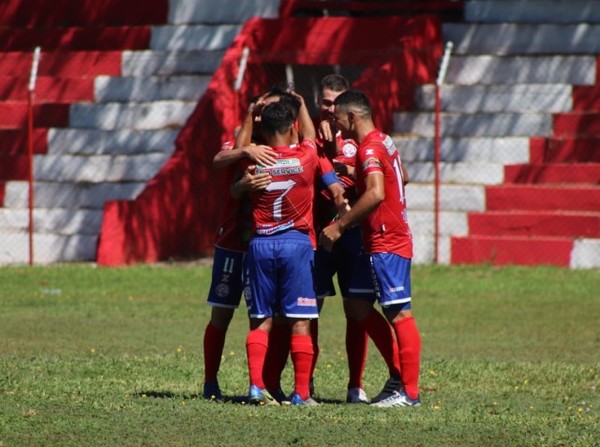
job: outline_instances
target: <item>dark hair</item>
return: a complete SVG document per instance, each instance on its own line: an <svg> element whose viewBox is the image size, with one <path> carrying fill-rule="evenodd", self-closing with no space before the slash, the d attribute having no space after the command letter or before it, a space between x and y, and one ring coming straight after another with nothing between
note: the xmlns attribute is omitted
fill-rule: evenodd
<svg viewBox="0 0 600 447"><path fill-rule="evenodd" d="M261 113L261 127L263 132L267 135L283 134L294 124L295 118L292 109L287 105L281 102L275 102L264 107Z"/></svg>
<svg viewBox="0 0 600 447"><path fill-rule="evenodd" d="M335 105L347 108L352 108L365 114L371 114L371 107L370 102L368 98L363 92L356 90L349 90L337 96L334 102Z"/></svg>
<svg viewBox="0 0 600 447"><path fill-rule="evenodd" d="M322 78L320 82L320 89L321 93L325 88L331 90L335 92L341 92L349 90L350 86L348 79L343 76L336 74L331 74Z"/></svg>

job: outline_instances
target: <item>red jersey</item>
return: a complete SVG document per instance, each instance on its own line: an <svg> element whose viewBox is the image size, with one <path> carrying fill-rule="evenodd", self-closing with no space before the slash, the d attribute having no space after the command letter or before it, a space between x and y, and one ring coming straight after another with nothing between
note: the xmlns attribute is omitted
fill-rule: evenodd
<svg viewBox="0 0 600 447"><path fill-rule="evenodd" d="M382 173L384 177L385 199L362 223L363 238L366 250L370 253L393 253L409 259L413 257L413 250L412 235L408 224L400 155L391 137L377 130L372 130L359 145L356 161L356 167L357 187L360 194L364 193L366 177L374 173Z"/></svg>
<svg viewBox="0 0 600 447"><path fill-rule="evenodd" d="M221 208L220 221L215 237L215 246L230 250L245 252L252 232L252 215L251 204L247 196L240 198L234 198L229 192L229 188L235 179L239 172L239 166L233 165L219 171L220 172L223 186L227 191L223 198L224 202ZM221 151L233 150L233 142L229 141L222 145Z"/></svg>
<svg viewBox="0 0 600 447"><path fill-rule="evenodd" d="M315 144L311 139L304 139L299 145L285 146L272 148L278 153L276 165L257 167L256 173L267 172L272 176L272 181L265 191L251 194L253 206L253 214L256 235L270 235L290 229L294 229L310 234L313 230L313 221L312 212L314 193L314 180L318 167L319 161Z"/></svg>

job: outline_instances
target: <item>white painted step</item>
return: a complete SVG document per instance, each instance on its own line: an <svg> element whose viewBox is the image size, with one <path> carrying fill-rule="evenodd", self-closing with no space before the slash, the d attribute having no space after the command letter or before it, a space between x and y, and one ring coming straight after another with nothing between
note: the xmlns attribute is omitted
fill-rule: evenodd
<svg viewBox="0 0 600 447"><path fill-rule="evenodd" d="M466 21L471 22L498 23L510 22L527 23L600 23L600 8L597 1L588 0L472 0L465 2L464 16Z"/></svg>
<svg viewBox="0 0 600 447"><path fill-rule="evenodd" d="M413 234L413 264L429 264L433 263L435 259L434 252L434 239L433 235L421 233ZM441 264L450 264L451 238L450 236L441 235L438 242L438 262Z"/></svg>
<svg viewBox="0 0 600 447"><path fill-rule="evenodd" d="M175 141L179 133L177 129L155 130L145 130L125 129L115 130L56 128L48 132L48 155L128 155L152 153L162 153L170 156L174 152Z"/></svg>
<svg viewBox="0 0 600 447"><path fill-rule="evenodd" d="M143 102L168 100L197 101L204 93L211 79L209 75L200 76L138 77L131 76L123 77L99 76L94 80L94 88L95 102L99 103L114 102Z"/></svg>
<svg viewBox="0 0 600 447"><path fill-rule="evenodd" d="M443 138L440 142L440 160L448 162L485 162L507 164L529 163L530 157L529 138L522 137L466 138ZM434 138L394 136L394 140L400 151L403 163L433 161L435 157L435 142Z"/></svg>
<svg viewBox="0 0 600 447"><path fill-rule="evenodd" d="M168 154L155 153L157 154L131 155L92 155L88 156L66 155L39 155L34 157L34 177L37 181L46 182L84 182L91 183L114 182L146 182L154 177L169 158Z"/></svg>
<svg viewBox="0 0 600 447"><path fill-rule="evenodd" d="M78 234L97 235L100 229L102 221L102 210L76 210L61 208L36 208L33 212L33 224L35 233L52 233L62 235L73 235ZM29 211L25 209L14 209L0 208L0 233L11 232L27 232L29 229Z"/></svg>
<svg viewBox="0 0 600 447"><path fill-rule="evenodd" d="M35 182L34 189L35 207L48 208L67 208L72 210L83 209L89 209L102 210L106 201L113 200L131 200L144 190L145 183L102 183L98 184L86 183L75 183ZM28 186L26 182L6 182L4 207L10 209L28 209Z"/></svg>
<svg viewBox="0 0 600 447"><path fill-rule="evenodd" d="M454 43L454 50L455 54L490 54L494 55L559 54L600 54L600 24L593 24L583 23L566 25L552 24L513 24L509 23L497 24L475 24L445 23L443 27L443 39Z"/></svg>
<svg viewBox="0 0 600 447"><path fill-rule="evenodd" d="M122 76L168 76L190 74L210 74L214 73L221 63L225 50L218 50L214 51L206 50L191 50L187 51L181 50L159 51L148 50L144 51L124 51L122 58Z"/></svg>
<svg viewBox="0 0 600 447"><path fill-rule="evenodd" d="M439 167L440 171L440 181L444 183L494 185L502 184L504 180L504 167L502 164L485 162L456 162L450 163L442 162ZM430 183L435 181L435 165L431 162L409 162L405 164L411 182L424 183Z"/></svg>
<svg viewBox="0 0 600 447"><path fill-rule="evenodd" d="M443 184L440 188L440 209L449 212L480 212L485 210L485 185L453 185ZM434 209L434 188L433 184L424 184L411 182L406 187L406 192L407 206L409 214L414 211L430 211Z"/></svg>
<svg viewBox="0 0 600 447"><path fill-rule="evenodd" d="M440 91L440 106L442 111L455 112L535 112L558 113L571 111L573 106L572 95L572 86L565 84L518 84L516 85L474 85L464 86L444 85ZM435 110L435 85L423 85L416 89L415 97L418 110Z"/></svg>
<svg viewBox="0 0 600 447"><path fill-rule="evenodd" d="M237 24L225 24L221 25L160 26L152 27L150 45L150 50L183 50L187 51L194 50L224 50L228 48L239 33L241 29L241 25Z"/></svg>
<svg viewBox="0 0 600 447"><path fill-rule="evenodd" d="M142 130L170 128L183 126L197 105L197 102L173 101L161 101L125 104L119 103L89 104L79 103L70 106L70 124L72 128L88 128L110 130L129 128Z"/></svg>
<svg viewBox="0 0 600 447"><path fill-rule="evenodd" d="M33 238L34 246L34 264L46 264L58 262L91 261L95 260L97 240L97 236L81 234L66 236L51 234L40 234L36 233ZM0 233L0 265L15 264L24 264L29 262L29 237L27 233L9 233Z"/></svg>
<svg viewBox="0 0 600 447"><path fill-rule="evenodd" d="M483 113L475 114L453 113L443 112L440 117L441 137L480 137L525 136L551 136L552 130L552 115L543 113ZM434 113L402 112L394 114L394 132L417 136L435 137Z"/></svg>
<svg viewBox="0 0 600 447"><path fill-rule="evenodd" d="M571 254L570 268L585 269L596 269L600 268L600 239L580 239L575 241L574 247Z"/></svg>
<svg viewBox="0 0 600 447"><path fill-rule="evenodd" d="M168 23L173 24L216 23L241 23L253 17L274 18L278 17L280 0L221 0L217 3L205 1L175 0L169 0L169 10Z"/></svg>
<svg viewBox="0 0 600 447"><path fill-rule="evenodd" d="M554 84L594 85L596 78L596 56L562 56L558 55L544 56L502 56L484 55L472 56L452 55L445 78L445 84L471 85L476 84L541 84L545 83Z"/></svg>

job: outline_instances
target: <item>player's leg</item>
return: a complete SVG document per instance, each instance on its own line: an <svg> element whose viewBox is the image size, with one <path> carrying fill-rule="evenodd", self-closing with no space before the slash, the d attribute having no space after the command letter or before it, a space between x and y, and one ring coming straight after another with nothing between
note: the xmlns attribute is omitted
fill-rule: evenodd
<svg viewBox="0 0 600 447"><path fill-rule="evenodd" d="M270 394L277 399L280 403L288 400L286 395L281 387L281 376L285 367L290 351L290 328L286 319L280 316L276 316L273 320L273 323L269 338L269 344L263 370L263 377L265 385Z"/></svg>

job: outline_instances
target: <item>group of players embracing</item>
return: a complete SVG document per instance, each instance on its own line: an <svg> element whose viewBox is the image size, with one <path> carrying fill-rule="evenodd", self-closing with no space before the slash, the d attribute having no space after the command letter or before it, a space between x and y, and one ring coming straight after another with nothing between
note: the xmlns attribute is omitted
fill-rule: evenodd
<svg viewBox="0 0 600 447"><path fill-rule="evenodd" d="M213 160L214 169L221 169L231 187L224 195L223 215L216 236L212 280L207 303L212 306L211 318L204 332L205 399L223 400L217 377L228 327L244 293L251 326L246 341L250 386L247 402L258 405L319 405L313 398L313 376L318 355L318 319L325 297L336 295L333 279L336 273L346 319L346 347L349 375L346 401L380 407L419 406L420 335L411 310L411 281L412 237L407 221L404 188L408 178L392 138L376 129L372 121L370 101L362 92L350 89L348 79L332 73L321 80L319 99L319 123L316 129L302 96L292 91L275 88L253 101L234 141L225 143ZM380 393L369 401L362 384L369 336L373 341L389 368L389 377ZM294 368L294 388L289 396L282 391L280 380L289 355ZM374 308L375 301L379 303L381 312Z"/></svg>

